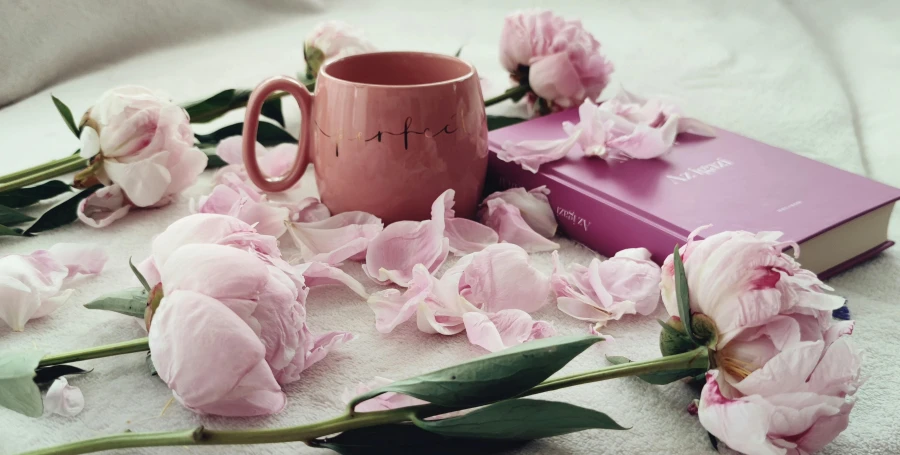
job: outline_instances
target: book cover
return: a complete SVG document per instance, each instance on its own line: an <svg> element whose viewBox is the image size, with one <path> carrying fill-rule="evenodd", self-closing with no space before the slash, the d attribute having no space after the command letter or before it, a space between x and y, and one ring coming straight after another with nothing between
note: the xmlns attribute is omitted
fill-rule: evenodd
<svg viewBox="0 0 900 455"><path fill-rule="evenodd" d="M542 165L536 174L499 159L491 152L488 179L489 191L516 186L531 188L545 184L551 191L549 199L564 234L609 257L623 248L644 247L650 250L656 262L661 263L677 244L684 244L689 233L702 225L712 224L699 238L730 230L783 231L782 239L802 243L875 210L890 205L900 198L900 190L801 156L718 128L715 139L681 134L671 152L658 159L617 162L585 157L578 145L563 159ZM576 108L489 132L489 143L493 153L507 141L560 139L566 136L560 123L579 121ZM855 252L843 266L820 272L823 277L837 272L866 255L870 256L890 246L891 242L882 239L864 252Z"/></svg>

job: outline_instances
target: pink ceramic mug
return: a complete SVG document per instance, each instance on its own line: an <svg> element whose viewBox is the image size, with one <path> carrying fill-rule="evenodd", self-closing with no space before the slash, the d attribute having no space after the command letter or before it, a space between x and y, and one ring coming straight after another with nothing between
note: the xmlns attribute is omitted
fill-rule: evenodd
<svg viewBox="0 0 900 455"><path fill-rule="evenodd" d="M250 96L243 131L243 157L250 179L264 191L282 191L294 185L303 174L309 162L314 164L317 186L323 203L334 213L358 210L374 214L388 223L400 220L421 220L431 218L431 205L440 194L449 188L455 189L455 216L472 218L481 197L487 165L487 125L479 78L471 65L453 57L419 52L383 52L346 57L326 64L319 71L314 96L297 80L277 76L260 84ZM297 157L290 170L284 176L264 176L257 164L254 147L261 105L270 93L279 90L291 93L300 105L302 120Z"/></svg>

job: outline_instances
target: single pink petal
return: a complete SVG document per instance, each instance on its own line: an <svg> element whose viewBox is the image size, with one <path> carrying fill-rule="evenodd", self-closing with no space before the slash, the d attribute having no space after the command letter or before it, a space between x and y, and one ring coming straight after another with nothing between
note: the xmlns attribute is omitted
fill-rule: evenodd
<svg viewBox="0 0 900 455"><path fill-rule="evenodd" d="M828 346L815 369L808 379L808 388L818 393L839 396L853 395L860 383L860 373L862 365L862 354L849 337L841 337Z"/></svg>
<svg viewBox="0 0 900 455"><path fill-rule="evenodd" d="M307 197L296 203L278 203L290 210L290 220L294 222L306 223L324 220L332 216L329 209L315 197Z"/></svg>
<svg viewBox="0 0 900 455"><path fill-rule="evenodd" d="M348 332L330 332L316 337L310 350L306 356L306 360L305 367L308 368L322 359L333 349L337 348L343 344L355 339L354 335Z"/></svg>
<svg viewBox="0 0 900 455"><path fill-rule="evenodd" d="M722 395L716 381L719 373L716 369L706 373L706 384L703 388L698 409L698 417L704 428L732 449L745 453L765 455L783 455L785 451L774 446L767 438L767 433L772 417L765 408L757 404L742 400L735 400L729 399Z"/></svg>
<svg viewBox="0 0 900 455"><path fill-rule="evenodd" d="M44 408L52 413L68 417L72 417L78 414L84 409L85 403L83 394L79 388L74 386L70 386L65 377L60 377L53 382L47 392L44 402Z"/></svg>
<svg viewBox="0 0 900 455"><path fill-rule="evenodd" d="M534 321L528 313L515 309L510 309L491 314L475 312L464 313L463 317L467 336L470 342L491 352L496 352L534 339L547 337L555 335L554 328L544 321Z"/></svg>
<svg viewBox="0 0 900 455"><path fill-rule="evenodd" d="M578 70L574 67L568 52L561 52L550 55L531 58L528 76L528 80L531 88L538 96L566 108L573 106L573 101L579 101L585 98L586 90L579 76Z"/></svg>
<svg viewBox="0 0 900 455"><path fill-rule="evenodd" d="M36 295L28 285L15 277L0 274L0 320L2 320L14 331L23 331L25 323L29 320L33 318L34 314L42 304L40 296Z"/></svg>
<svg viewBox="0 0 900 455"><path fill-rule="evenodd" d="M324 263L318 262L307 262L296 266L297 272L303 275L306 285L313 287L324 285L330 285L343 284L363 298L368 300L369 296L362 284L342 270Z"/></svg>
<svg viewBox="0 0 900 455"><path fill-rule="evenodd" d="M547 238L551 238L555 235L558 225L552 208L549 203L548 195L551 191L544 186L540 186L528 191L521 187L516 187L503 191L493 193L485 198L483 204L490 200L501 199L513 205L518 208L523 219L534 231Z"/></svg>
<svg viewBox="0 0 900 455"><path fill-rule="evenodd" d="M177 400L194 412L231 416L270 415L283 409L286 398L265 360L265 347L253 330L237 315L216 299L196 292L179 290L167 293L161 302L149 331L149 341L154 363L160 378L172 389Z"/></svg>
<svg viewBox="0 0 900 455"><path fill-rule="evenodd" d="M285 143L276 146L268 150L262 157L258 159L261 170L267 175L272 176L281 176L286 174L293 164L294 161L297 157L297 144Z"/></svg>
<svg viewBox="0 0 900 455"><path fill-rule="evenodd" d="M489 245L496 244L499 239L497 232L489 227L474 221L463 218L451 218L446 221L445 235L449 241L449 247L451 252L457 255L462 255L480 251Z"/></svg>
<svg viewBox="0 0 900 455"><path fill-rule="evenodd" d="M445 260L449 252L449 241L444 235L445 225L442 218L440 222L429 220L420 222L408 221L401 221L390 224L370 242L366 254L366 262L362 268L370 278L381 284L393 282L401 286L408 286L412 278L413 267L421 263L430 272L435 271Z"/></svg>
<svg viewBox="0 0 900 455"><path fill-rule="evenodd" d="M102 248L96 245L68 243L60 243L53 246L48 250L55 260L64 266L68 269L68 274L66 278L70 279L79 274L86 275L92 275L100 273L108 259L108 256Z"/></svg>
<svg viewBox="0 0 900 455"><path fill-rule="evenodd" d="M655 128L641 124L636 125L630 134L619 135L608 140L606 146L618 152L609 154L606 158L619 160L634 159L650 159L662 156L668 152L674 143L677 132L677 119L673 118L661 127Z"/></svg>
<svg viewBox="0 0 900 455"><path fill-rule="evenodd" d="M824 349L824 344L821 340L814 342L801 342L787 348L770 359L761 367L733 386L739 391L745 395L759 394L764 396L792 392L804 391L807 386L806 382L818 364Z"/></svg>
<svg viewBox="0 0 900 455"><path fill-rule="evenodd" d="M382 394L358 404L355 408L355 412L373 412L427 404L427 402L422 400L398 393L389 392L389 393ZM345 404L350 402L355 397L364 394L374 389L388 385L396 381L376 376L373 380L366 383L359 383L354 390L345 390L342 396L342 400Z"/></svg>
<svg viewBox="0 0 900 455"><path fill-rule="evenodd" d="M188 290L202 293L207 296L217 299L238 299L255 300L266 285L269 279L269 271L265 263L250 252L222 245L210 244L189 244L176 249L160 269L165 296L176 290Z"/></svg>
<svg viewBox="0 0 900 455"><path fill-rule="evenodd" d="M514 143L508 140L503 144L501 150L497 152L497 157L503 161L517 163L524 169L536 174L540 165L564 158L576 144L581 133L579 129L565 139L551 140L527 140Z"/></svg>
<svg viewBox="0 0 900 455"><path fill-rule="evenodd" d="M498 232L500 242L505 242L517 245L529 252L551 251L559 248L559 244L547 239L532 229L524 219L519 208L499 198L487 200L479 214L480 220L487 226Z"/></svg>
<svg viewBox="0 0 900 455"><path fill-rule="evenodd" d="M216 154L225 162L232 165L243 165L242 138L241 136L231 136L220 141L216 148ZM258 159L266 154L266 148L257 142L256 145L256 154Z"/></svg>
<svg viewBox="0 0 900 455"><path fill-rule="evenodd" d="M140 207L152 206L162 200L171 181L171 173L165 165L170 152L163 151L141 161L125 163L116 162L108 159L104 161L104 171L111 181L119 186L133 205Z"/></svg>
<svg viewBox="0 0 900 455"><path fill-rule="evenodd" d="M79 220L91 227L100 228L105 227L111 224L115 221L125 216L129 212L131 205L127 201L123 192L119 186L114 184L100 189L80 202L76 211Z"/></svg>
<svg viewBox="0 0 900 455"><path fill-rule="evenodd" d="M472 255L470 264L464 269L459 281L460 296L487 312L492 313L507 309L515 309L531 312L538 310L546 304L550 288L549 278L530 264L528 253L522 248L512 244L496 244Z"/></svg>
<svg viewBox="0 0 900 455"><path fill-rule="evenodd" d="M364 256L371 241L383 231L383 223L379 218L367 213L355 211L342 213L323 220L305 223L294 222L290 225L289 232L297 247L301 249L301 255L306 260L324 262L337 265L347 259L358 260Z"/></svg>
<svg viewBox="0 0 900 455"><path fill-rule="evenodd" d="M414 269L413 274L408 283L410 287L402 293L395 289L389 289L372 294L368 300L368 304L375 314L376 318L376 329L382 333L389 333L396 327L410 318L416 312L417 306L425 300L432 291L434 285L431 276L431 272L419 263Z"/></svg>

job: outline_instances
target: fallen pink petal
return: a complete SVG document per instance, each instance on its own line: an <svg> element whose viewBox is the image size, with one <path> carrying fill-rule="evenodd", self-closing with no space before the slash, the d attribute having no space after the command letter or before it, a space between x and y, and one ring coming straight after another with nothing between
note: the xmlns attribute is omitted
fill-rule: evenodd
<svg viewBox="0 0 900 455"><path fill-rule="evenodd" d="M494 198L485 201L479 213L479 218L482 223L498 232L500 242L504 242L517 245L532 253L559 249L560 245L546 238L534 230L525 220L520 209L502 198Z"/></svg>
<svg viewBox="0 0 900 455"><path fill-rule="evenodd" d="M566 138L555 140L526 140L515 143L510 141L504 143L501 150L497 152L497 157L504 161L518 164L524 169L536 174L541 165L564 158L578 142L580 133L576 132Z"/></svg>
<svg viewBox="0 0 900 455"><path fill-rule="evenodd" d="M381 219L368 213L355 211L341 213L319 221L290 223L288 231L295 244L301 251L301 256L304 260L323 262L334 265L339 264L346 260L363 260L366 256L366 252L371 241L379 235L384 229Z"/></svg>
<svg viewBox="0 0 900 455"><path fill-rule="evenodd" d="M132 206L126 198L124 193L118 185L112 185L100 189L80 202L77 208L77 216L81 221L89 226L96 228L102 228L108 226L117 220L127 215Z"/></svg>
<svg viewBox="0 0 900 455"><path fill-rule="evenodd" d="M463 218L456 218L453 208L455 191L451 189L442 194L445 213L445 228L444 235L449 241L450 252L460 256L479 251L492 244L496 244L499 240L498 235L493 229L477 222Z"/></svg>
<svg viewBox="0 0 900 455"><path fill-rule="evenodd" d="M196 208L196 213L214 213L232 216L254 226L259 233L280 237L286 230L285 223L289 216L289 209L282 207L278 207L268 202L266 196L259 193L234 174L228 174L223 177L223 183L217 185L209 195L201 197Z"/></svg>
<svg viewBox="0 0 900 455"><path fill-rule="evenodd" d="M524 311L515 309L507 309L491 314L470 312L463 315L467 336L470 342L491 352L495 352L535 339L545 338L555 335L555 331L550 324L544 321L534 321L530 315Z"/></svg>
<svg viewBox="0 0 900 455"><path fill-rule="evenodd" d="M327 285L344 285L364 299L368 299L369 295L362 284L342 270L325 263L319 262L307 262L296 266L297 272L303 275L306 285L312 287Z"/></svg>
<svg viewBox="0 0 900 455"><path fill-rule="evenodd" d="M516 187L493 193L485 198L482 204L486 204L489 200L500 199L518 208L523 219L533 230L546 238L551 238L556 235L558 224L548 197L551 191L545 186L540 186L530 190L520 187Z"/></svg>
<svg viewBox="0 0 900 455"><path fill-rule="evenodd" d="M69 385L66 377L60 377L53 381L46 394L44 401L44 407L46 411L66 417L72 417L77 415L84 409L85 403L83 394L79 388L74 386Z"/></svg>

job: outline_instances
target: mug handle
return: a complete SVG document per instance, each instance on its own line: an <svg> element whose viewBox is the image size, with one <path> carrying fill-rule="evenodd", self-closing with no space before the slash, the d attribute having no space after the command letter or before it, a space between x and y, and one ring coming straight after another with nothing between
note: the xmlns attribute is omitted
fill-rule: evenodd
<svg viewBox="0 0 900 455"><path fill-rule="evenodd" d="M296 80L285 76L277 76L264 81L254 89L249 98L244 121L242 140L242 149L243 161L251 181L264 192L277 192L287 190L297 183L304 173L309 163L309 147L311 127L311 107L313 100L313 96L303 84ZM295 99L299 105L301 113L301 125L297 155L289 171L284 175L270 178L262 173L257 160L256 151L256 138L261 108L268 95L275 91L284 91L290 93Z"/></svg>

